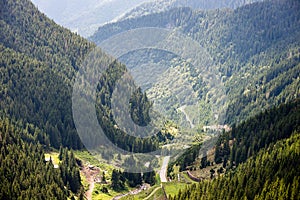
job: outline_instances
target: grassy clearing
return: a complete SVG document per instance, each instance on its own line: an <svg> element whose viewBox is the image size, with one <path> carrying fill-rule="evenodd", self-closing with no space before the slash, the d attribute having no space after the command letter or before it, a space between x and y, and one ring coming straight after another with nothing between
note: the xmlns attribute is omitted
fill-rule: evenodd
<svg viewBox="0 0 300 200"><path fill-rule="evenodd" d="M121 199L124 200L139 200L143 199L152 200L163 200L164 198L164 193L161 187L159 186L155 186L157 187L152 187L150 192L150 190L147 191L147 195L141 193L141 195L131 196L130 196L127 198ZM153 194L152 192L155 190L155 191Z"/></svg>
<svg viewBox="0 0 300 200"><path fill-rule="evenodd" d="M91 154L89 151L74 151L75 156L87 163L87 162L92 165L96 165L95 166L99 164L100 163L99 160L98 160L92 155Z"/></svg>
<svg viewBox="0 0 300 200"><path fill-rule="evenodd" d="M177 194L178 194L179 189L183 190L187 185L186 183L176 182L166 182L168 183L163 183L164 188L167 195L168 197L169 195L173 196Z"/></svg>
<svg viewBox="0 0 300 200"><path fill-rule="evenodd" d="M159 188L152 196L151 194L151 197L146 200L161 200L166 199L164 197L164 193L162 189L163 188Z"/></svg>

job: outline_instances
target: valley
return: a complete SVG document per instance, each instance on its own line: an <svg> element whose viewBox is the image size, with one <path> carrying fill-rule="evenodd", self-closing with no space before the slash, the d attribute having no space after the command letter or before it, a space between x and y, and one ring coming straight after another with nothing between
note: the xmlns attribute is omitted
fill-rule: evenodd
<svg viewBox="0 0 300 200"><path fill-rule="evenodd" d="M300 2L292 0L245 0L198 1L194 0L124 1L117 0L105 1L57 1L21 0L2 0L0 5L0 199L9 199L109 200L113 199L128 200L182 200L249 199L253 200L268 199L299 199L300 184L300 72Z"/></svg>

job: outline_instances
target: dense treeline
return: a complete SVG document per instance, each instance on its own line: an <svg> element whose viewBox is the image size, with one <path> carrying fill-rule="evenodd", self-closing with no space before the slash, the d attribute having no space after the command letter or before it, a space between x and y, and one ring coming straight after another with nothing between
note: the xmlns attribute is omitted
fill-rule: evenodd
<svg viewBox="0 0 300 200"><path fill-rule="evenodd" d="M239 165L236 170L231 170L223 176L218 177L212 181L203 181L188 187L182 191L180 190L176 196L169 198L172 200L195 199L296 199L300 199L299 191L300 187L299 183L300 179L300 174L297 166L300 166L300 154L299 150L300 142L300 136L299 132L295 132L290 138L276 142L275 145L269 147L262 150L255 156L249 159L244 163Z"/></svg>
<svg viewBox="0 0 300 200"><path fill-rule="evenodd" d="M143 93L140 87L133 93L132 97L130 100L130 111L131 117L134 122L140 126L147 126L151 120L149 115L150 107L151 109L151 104L147 97L146 93Z"/></svg>
<svg viewBox="0 0 300 200"><path fill-rule="evenodd" d="M45 131L49 137L51 146L58 148L62 145L71 146L74 148L81 148L83 147L76 133L74 125L72 121L71 100L71 94L65 84L61 77L59 77L44 63L40 62L25 55L4 47L0 45L1 53L0 51L1 59L0 57L1 66L0 70L1 74L1 90L0 94L1 98L1 110L5 112L8 115L32 124L39 127Z"/></svg>
<svg viewBox="0 0 300 200"><path fill-rule="evenodd" d="M167 173L168 177L171 177L172 179L176 178L174 173L172 173L173 171L173 167L174 165L179 166L179 171L183 171L194 162L196 158L198 158L199 151L201 147L201 144L197 144L199 145L194 145L188 149L173 162L168 165Z"/></svg>
<svg viewBox="0 0 300 200"><path fill-rule="evenodd" d="M257 78L248 82L244 78L239 81L241 88L231 88L232 92L230 92L232 101L227 110L226 115L228 120L235 118L236 114L239 114L239 117L232 121L238 123L246 119L248 115L252 116L264 109L268 108L280 103L286 103L296 98L299 98L299 93L300 83L298 78L300 66L299 61L299 49L294 52L296 54L289 59L281 58L281 61L273 61L272 67L267 67L270 69L263 69ZM244 89L241 89L243 87L244 85ZM239 95L239 98L236 97Z"/></svg>
<svg viewBox="0 0 300 200"><path fill-rule="evenodd" d="M151 186L155 184L156 182L155 176L155 172L154 171L143 173L144 174L138 173L134 173L122 172L119 170L114 169L112 173L111 184L111 188L116 191L120 191L125 189L126 188L126 184L131 187L135 187L144 184L142 183L147 183L151 185Z"/></svg>
<svg viewBox="0 0 300 200"><path fill-rule="evenodd" d="M45 161L44 150L46 144L42 145L39 142L39 138L43 132L31 124L24 124L19 121L17 122L5 117L0 117L0 148L1 152L0 157L1 162L0 171L0 187L1 185L0 199L30 199L34 198L47 199L66 199L71 196L76 195L81 193L82 186L78 167L73 152L69 152L66 148L62 150L60 156L61 161L59 164L59 168L55 168L50 157L49 161Z"/></svg>
<svg viewBox="0 0 300 200"><path fill-rule="evenodd" d="M1 14L0 18L1 28L1 33L0 42L1 48L1 98L0 109L10 116L23 121L31 123L43 130L49 135L50 142L53 147L58 148L61 144L76 149L84 148L76 132L72 117L71 102L72 80L84 57L94 45L82 38L59 26L38 11L29 0L21 1L5 0L1 2Z"/></svg>
<svg viewBox="0 0 300 200"><path fill-rule="evenodd" d="M59 166L61 176L64 183L64 185L66 185L68 189L70 189L72 192L77 193L80 191L82 185L81 184L81 180L80 175L79 168L77 164L76 159L72 150L71 149L70 153L68 149L60 148L59 157L60 161Z"/></svg>
<svg viewBox="0 0 300 200"><path fill-rule="evenodd" d="M23 129L22 123L15 123L6 118L1 118L0 123L0 147L1 151L0 158L1 162L0 173L0 184L1 186L0 199L30 199L34 198L47 199L67 199L67 192L64 188L64 184L58 169L54 169L52 162L45 162L43 147L38 144L34 136L27 129Z"/></svg>
<svg viewBox="0 0 300 200"><path fill-rule="evenodd" d="M45 62L48 66L58 72L63 72L56 75L64 76L69 82L74 74L74 69L78 69L87 52L95 45L68 30L57 25L43 14L28 0L23 1L19 0L15 1L7 0L3 0L1 3L1 16L0 16L2 31L0 40L3 45L16 51L28 55L28 56L37 60Z"/></svg>
<svg viewBox="0 0 300 200"><path fill-rule="evenodd" d="M215 158L216 163L224 162L224 166L226 166L229 160L229 166L237 165L245 161L250 157L256 154L260 149L265 148L271 146L279 140L290 137L293 131L300 131L300 99L296 99L296 100L289 103L285 104L279 106L268 110L254 117L250 118L244 122L236 126L233 126L231 131L221 135L216 145ZM232 147L230 148L230 144Z"/></svg>
<svg viewBox="0 0 300 200"><path fill-rule="evenodd" d="M126 67L118 62L114 60L111 64L103 74L100 79L99 83L97 87L96 110L99 123L107 137L112 141L112 143L116 144L123 149L130 152L150 152L156 150L158 147L158 140L154 137L141 139L139 134L144 134L142 133L135 133L133 132L129 134L124 131L123 129L119 128L115 118L119 116L113 116L112 109L112 96L115 89L117 83L127 71ZM148 112L151 106L151 104L147 98L146 94L139 89L137 89L135 93L133 93L130 99L130 102L122 102L122 98L118 99L117 106L116 110L120 110L122 112L123 106L128 104L132 117L122 113L120 113L132 118L136 124L140 126L145 126L150 121L149 119ZM121 90L117 92L120 97L124 96L125 91ZM124 84L128 84L132 81L130 80ZM131 136L133 135L137 135L137 137Z"/></svg>

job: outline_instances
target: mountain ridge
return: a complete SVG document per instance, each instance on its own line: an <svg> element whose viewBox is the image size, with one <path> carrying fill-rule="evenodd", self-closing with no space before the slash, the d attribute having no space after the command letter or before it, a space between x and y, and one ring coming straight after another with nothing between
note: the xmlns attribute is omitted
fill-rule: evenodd
<svg viewBox="0 0 300 200"><path fill-rule="evenodd" d="M171 9L175 8L184 7L189 7L194 9L195 10L210 10L226 8L235 9L242 6L256 2L261 1L261 0L236 1L227 0L219 1L214 1L216 0L211 1L199 0L201 1L191 0L161 0L159 1L152 2L146 3L148 2L144 3L119 17L118 20L121 21L127 19L139 17L160 12L164 12Z"/></svg>

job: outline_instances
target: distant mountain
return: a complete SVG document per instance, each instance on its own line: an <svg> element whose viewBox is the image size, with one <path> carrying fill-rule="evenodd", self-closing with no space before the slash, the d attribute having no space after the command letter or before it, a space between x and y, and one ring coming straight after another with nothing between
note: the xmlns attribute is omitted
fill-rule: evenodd
<svg viewBox="0 0 300 200"><path fill-rule="evenodd" d="M81 36L87 37L91 35L96 31L99 26L111 21L115 18L124 13L130 10L140 4L151 0L100 0L89 0L85 1L77 0L51 0L47 1L43 0L31 0L35 5L50 18L54 20L57 23L67 28L68 28L74 32L78 32Z"/></svg>
<svg viewBox="0 0 300 200"><path fill-rule="evenodd" d="M176 30L190 37L200 45L207 52L212 61L208 66L212 70L219 73L224 86L227 102L223 105L226 110L224 121L228 123L237 122L257 113L271 106L299 97L299 70L300 66L299 62L300 32L300 15L298 11L300 6L298 1L286 0L284 1L274 1L258 2L234 9L220 9L207 11L203 10L194 10L190 8L175 8L163 12L150 14L135 18L129 18L102 26L90 39L99 45L105 44L113 39L117 39L123 33L131 33L142 28L153 27L170 30ZM140 62L139 57L132 57L128 60L122 60L126 63L129 62L137 71ZM209 100L207 95L214 93L212 87L204 92L201 100L207 103ZM163 87L169 88L170 85L161 84L160 88L150 88L149 91L163 91ZM164 75L159 71L158 73L167 79L172 80L172 76ZM155 68L151 72L155 74ZM179 78L184 75L183 71ZM164 80L166 84L169 80Z"/></svg>
<svg viewBox="0 0 300 200"><path fill-rule="evenodd" d="M98 28L98 27L115 20L139 16L167 10L174 7L181 7L185 6L194 8L195 9L211 9L228 7L226 8L235 8L259 0L225 0L219 1L215 0L211 1L207 1L203 0L199 1L195 0L160 0L156 1L152 0L102 0L104 1L92 0L83 1L77 0L65 0L61 1L57 0L51 0L47 1L41 0L31 0L38 8L40 10L57 23L85 37L91 36Z"/></svg>
<svg viewBox="0 0 300 200"><path fill-rule="evenodd" d="M129 12L126 13L122 16L120 16L120 20L128 18L140 17L141 16L151 14L168 10L177 7L188 7L192 8L196 10L208 10L224 8L229 8L233 9L252 3L259 1L264 1L262 0L213 0L209 1L205 0L157 0L159 1L151 2L147 2L133 9Z"/></svg>

